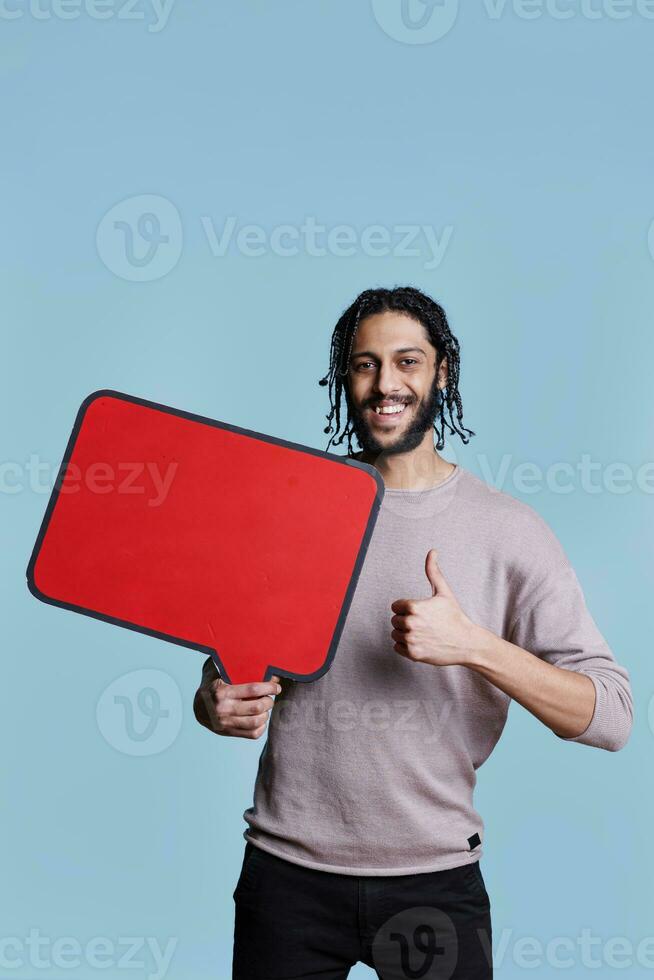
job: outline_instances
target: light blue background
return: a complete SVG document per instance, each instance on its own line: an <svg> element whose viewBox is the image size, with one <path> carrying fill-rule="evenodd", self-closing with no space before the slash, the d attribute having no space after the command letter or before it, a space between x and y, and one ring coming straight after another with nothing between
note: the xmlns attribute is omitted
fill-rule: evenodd
<svg viewBox="0 0 654 980"><path fill-rule="evenodd" d="M576 568L592 614L632 679L637 717L628 747L615 754L561 741L515 703L502 742L480 772L475 801L486 823L483 871L492 901L497 977L554 976L545 952L519 966L519 939L569 937L576 948L568 974L647 976L635 949L654 932L652 885L652 728L647 720L651 695L652 495L636 485L636 472L651 458L654 267L647 236L654 213L651 107L653 22L636 10L618 20L607 2L596 20L570 0L573 18L526 18L509 5L495 20L481 1L465 3L452 30L432 43L405 43L392 35L400 3L335 0L176 2L162 30L145 0L126 19L117 0L104 21L82 8L77 19L43 18L6 0L22 16L0 17L3 141L1 270L5 333L3 367L3 517L3 679L0 685L4 783L0 937L94 938L147 937L176 941L169 980L229 977L235 884L242 857L243 822L263 741L221 740L197 726L191 711L202 655L41 604L26 591L25 568L48 498L30 487L25 464L35 455L53 478L78 406L89 391L110 387L324 450L327 394L316 382L326 371L332 323L359 290L375 284L415 283L443 302L461 344L465 422L478 433L468 447L451 443L444 454L488 479L508 457L502 489L526 500L551 523ZM424 225L453 231L441 264L427 270L428 256L310 255L212 255L201 219L210 216L218 231L230 214L242 225L299 226L308 215L327 227ZM162 671L173 681L168 720L173 744L154 754L134 756L119 716L96 720L96 707L109 683L142 668ZM141 194L164 197L182 222L166 246L176 262L166 275L140 282L105 214L117 203L136 221ZM598 484L612 462L626 463L634 475L626 493L555 492L543 484L529 494L515 481L518 464L579 463L585 453L599 464ZM149 957L138 971L112 965L36 968L16 948L25 965L0 977L148 977L155 972ZM612 966L604 944L619 936L632 945L631 967ZM584 927L602 942L593 947L599 968L584 968L578 944ZM127 677L128 696L141 688ZM350 976L372 975L361 965Z"/></svg>

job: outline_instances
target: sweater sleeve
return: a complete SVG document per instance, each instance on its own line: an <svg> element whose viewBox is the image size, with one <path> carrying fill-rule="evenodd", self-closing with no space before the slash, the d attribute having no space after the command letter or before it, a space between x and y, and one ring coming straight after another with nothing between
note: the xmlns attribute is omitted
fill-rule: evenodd
<svg viewBox="0 0 654 980"><path fill-rule="evenodd" d="M633 701L628 671L618 663L588 610L583 592L576 574L554 533L540 517L523 543L528 555L521 561L517 577L517 596L508 637L510 641L556 666L586 674L595 686L594 713L586 729L575 737L556 736L562 740L576 742L612 751L620 750L627 743L633 724Z"/></svg>

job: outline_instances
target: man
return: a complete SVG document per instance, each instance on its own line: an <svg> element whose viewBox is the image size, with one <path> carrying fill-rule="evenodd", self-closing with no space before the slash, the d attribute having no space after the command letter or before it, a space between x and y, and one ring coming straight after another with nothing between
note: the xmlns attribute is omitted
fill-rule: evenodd
<svg viewBox="0 0 654 980"><path fill-rule="evenodd" d="M208 658L194 704L198 721L218 734L259 739L271 710L268 738L261 755L252 806L245 813L247 843L235 898L234 978L345 978L357 960L372 966L380 977L448 977L480 980L492 977L490 902L480 869L484 823L472 804L476 773L500 737L513 698L560 738L615 752L628 742L633 714L629 674L616 661L588 611L579 582L555 534L534 509L441 458L446 428L465 442L475 433L465 427L459 388L459 345L440 306L415 288L367 290L344 313L333 332L328 383L332 405L327 430L338 445L347 435L349 454L378 468L384 479L385 494L333 664L317 681L304 684L277 677L270 682L232 686L222 683ZM341 395L345 394L347 417L340 439ZM362 450L353 454L350 438L354 433Z"/></svg>

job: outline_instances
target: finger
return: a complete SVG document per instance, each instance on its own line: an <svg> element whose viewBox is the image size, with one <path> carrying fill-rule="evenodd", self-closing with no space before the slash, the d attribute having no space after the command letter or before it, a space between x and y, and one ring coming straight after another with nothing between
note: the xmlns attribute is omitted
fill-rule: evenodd
<svg viewBox="0 0 654 980"><path fill-rule="evenodd" d="M267 723L268 718L268 714L258 714L251 716L231 716L223 720L222 724L223 730L246 731L251 731Z"/></svg>
<svg viewBox="0 0 654 980"><path fill-rule="evenodd" d="M256 729L250 731L248 730L240 730L226 731L222 734L226 735L224 736L248 739L258 739L265 731L267 726L263 725Z"/></svg>
<svg viewBox="0 0 654 980"><path fill-rule="evenodd" d="M433 595L450 596L454 596L439 566L437 558L437 553L435 549L430 549L426 557L425 567L425 571L433 590Z"/></svg>
<svg viewBox="0 0 654 980"><path fill-rule="evenodd" d="M258 739L266 730L266 726L264 725L259 728L255 730L247 736L251 739Z"/></svg>
<svg viewBox="0 0 654 980"><path fill-rule="evenodd" d="M401 632L397 630L393 630L391 634L392 639L396 642L406 646L407 639L406 634Z"/></svg>
<svg viewBox="0 0 654 980"><path fill-rule="evenodd" d="M391 617L391 624L397 629L403 631L408 631L408 625L406 617L402 616L395 615Z"/></svg>
<svg viewBox="0 0 654 980"><path fill-rule="evenodd" d="M412 604L413 600L405 599L397 599L390 605L393 612L401 615L405 615L411 613Z"/></svg>
<svg viewBox="0 0 654 980"><path fill-rule="evenodd" d="M248 716L260 714L271 710L275 702L271 696L267 695L259 698L237 700L231 699L229 705L229 713L235 716Z"/></svg>
<svg viewBox="0 0 654 980"><path fill-rule="evenodd" d="M214 661L210 656L204 662L202 668L202 677L208 681L217 679L220 676Z"/></svg>
<svg viewBox="0 0 654 980"><path fill-rule="evenodd" d="M272 695L279 693L278 688L281 686L276 682L269 681L265 682L253 682L244 684L230 685L225 687L225 696L236 699L256 698L266 695Z"/></svg>

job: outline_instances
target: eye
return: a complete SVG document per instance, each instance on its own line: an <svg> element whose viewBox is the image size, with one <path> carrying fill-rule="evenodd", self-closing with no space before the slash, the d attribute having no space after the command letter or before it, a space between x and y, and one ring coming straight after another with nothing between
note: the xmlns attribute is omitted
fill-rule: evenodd
<svg viewBox="0 0 654 980"><path fill-rule="evenodd" d="M358 362L355 366L354 370L358 372L359 371L374 362L368 361L366 362ZM417 360L413 358L408 357L404 358L400 361L401 364L408 363L411 365L418 364Z"/></svg>

